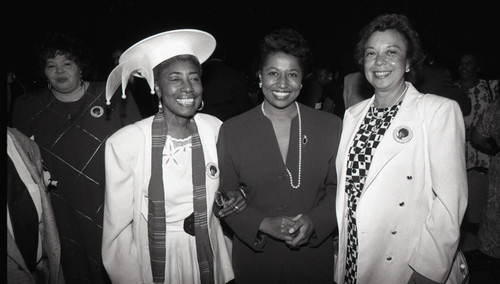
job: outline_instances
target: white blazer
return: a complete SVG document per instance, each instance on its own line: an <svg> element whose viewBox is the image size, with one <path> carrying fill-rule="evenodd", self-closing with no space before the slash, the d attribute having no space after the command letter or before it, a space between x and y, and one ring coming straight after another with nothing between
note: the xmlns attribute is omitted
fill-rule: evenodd
<svg viewBox="0 0 500 284"><path fill-rule="evenodd" d="M467 204L467 186L464 149L465 134L462 114L456 102L439 96L420 93L408 82L409 87L400 109L375 151L362 194L359 200L356 212L358 239L357 279L359 284L368 283L407 283L414 270L438 283L461 283L460 265L459 261L454 261L460 237L460 226ZM348 153L355 135L374 100L373 96L347 109L343 122L343 130L336 161L338 184L336 211L339 230L339 252L335 273L335 282L344 283L347 234L347 196L345 192ZM410 130L411 140L404 142L394 136L396 129L402 127Z"/></svg>
<svg viewBox="0 0 500 284"><path fill-rule="evenodd" d="M149 117L119 130L107 140L105 153L106 183L103 232L102 255L104 265L113 283L153 283L150 261L147 224L148 203L146 199L151 172L151 137L153 117ZM208 228L214 255L214 265L215 283L225 283L234 278L230 255L230 250L226 245L224 236L219 221L212 212L213 203L220 179L216 178L206 178ZM216 143L221 121L212 116L204 114L197 114L194 118L196 122L200 138L203 148L205 163L213 163L218 166Z"/></svg>

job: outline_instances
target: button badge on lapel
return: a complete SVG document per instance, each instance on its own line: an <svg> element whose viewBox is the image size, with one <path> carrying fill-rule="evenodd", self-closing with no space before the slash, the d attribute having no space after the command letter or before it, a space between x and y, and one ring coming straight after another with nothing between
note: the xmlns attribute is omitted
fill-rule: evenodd
<svg viewBox="0 0 500 284"><path fill-rule="evenodd" d="M210 178L214 179L218 178L219 174L219 170L216 164L211 162L209 162L206 166L206 173Z"/></svg>
<svg viewBox="0 0 500 284"><path fill-rule="evenodd" d="M396 128L393 133L393 138L399 143L405 143L409 142L412 138L413 134L412 130L409 127L405 126L400 126Z"/></svg>

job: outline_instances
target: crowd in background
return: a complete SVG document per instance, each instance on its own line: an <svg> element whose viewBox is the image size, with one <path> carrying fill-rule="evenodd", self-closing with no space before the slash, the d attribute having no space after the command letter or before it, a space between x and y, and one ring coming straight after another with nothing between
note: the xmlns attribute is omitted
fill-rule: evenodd
<svg viewBox="0 0 500 284"><path fill-rule="evenodd" d="M8 199L12 207L28 203L31 210L11 212L10 219L17 214L41 215L34 209L50 207L49 217L56 220L58 231L57 237L62 271L49 271L53 280L63 271L66 283L110 283L109 278L102 263L101 248L103 226L105 182L104 152L107 139L123 127L154 116L166 106L157 95L151 95L151 85L143 78L130 76L126 88L117 90L109 105L106 100L106 80L111 71L121 64L118 60L124 53L118 45L109 56L109 62L97 62L88 57L91 50L82 40L63 33L51 32L38 47L39 61L31 67L41 72L36 78L20 78L7 69L7 110L8 142L22 145L43 158L43 165L31 166L29 159L20 157L10 148L15 155L11 171L23 161L30 170L36 169L39 180L28 181L38 187L44 181L49 186L50 202L42 195L42 205L33 207L22 185L24 178L8 180L19 200ZM488 277L497 277L500 264L499 221L499 139L500 119L499 70L489 66L488 59L475 49L457 47L453 60L442 58L444 50L426 41L421 59L412 63L411 70L402 70L402 77L410 85L400 84L397 94L403 96L417 91L451 99L457 103L457 107L448 106L436 107L434 115L442 115L443 128L435 128L453 137L461 135L459 125L456 133L445 132L451 127L443 122L451 113L458 114L460 122L448 121L451 125L463 123L465 136L463 156L465 163L468 203L466 210L458 205L464 202L457 197L457 212L464 210L460 230L460 249L465 254L471 274L471 283L487 283ZM203 103L197 112L214 116L222 123L221 134L243 138L247 131L241 127L255 122L255 133L268 126L255 118L262 113L271 120L274 109L266 103L272 100L266 88L267 76L263 71L267 63L256 60L247 66L238 66L226 60L229 51L224 41L218 41L215 50L201 65L200 79L203 85ZM298 104L334 115L341 120L349 117L348 108L359 110L364 103L381 101L384 87L378 86L359 69L354 58L349 66L340 64L344 59L335 60L330 57L312 56L311 68L296 68L304 71L303 79L291 106L290 117L301 116ZM252 186L252 181L245 178L266 177L252 171L259 165L246 162L263 154L245 151L247 144L235 145L222 139L218 148L220 167L233 174L221 173L227 180L220 184L229 191L234 187L228 180ZM254 256L248 250L247 229L239 227L248 216L243 213L227 218L227 230L239 235L236 247L239 267L234 271L242 273L241 283L251 278L253 271L244 266L258 258L268 270L272 268L265 262L274 257ZM383 104L367 111L365 120L360 129L366 124L365 132L374 131L366 139L379 139L390 126L397 113L405 114L407 110L398 98L389 104ZM32 260L26 263L30 271L39 270L36 260L41 258L32 239L15 238L18 244L32 244L26 249L21 249L22 256ZM307 110L301 114L316 126L327 120L333 125L337 123L335 119ZM354 214L360 197L353 191L337 197L351 200L341 213ZM343 222L347 229L335 241L355 238L361 232L352 232L350 228L357 223L347 217ZM333 163L318 169L326 175L314 177L324 182L317 191L330 187L329 174ZM344 186L363 187L364 181L353 182L357 175L347 172L339 184ZM338 145L344 148L346 159L359 154L355 148L367 150L358 144L348 148L345 140ZM347 284L351 273L363 274L346 263L339 271ZM34 224L10 227L17 234L37 232ZM370 124L369 119L377 116L377 110L386 109L383 114L384 126ZM253 202L265 207L269 200L259 204L259 195L253 192L245 194L251 207ZM297 212L297 218L288 222L314 223ZM63 69L71 75L65 80L57 79L56 74ZM341 255L347 259L356 255L358 247L349 245L352 255ZM319 152L315 153L318 162L332 153ZM236 148L248 156L240 157L225 144ZM324 138L337 146L339 136ZM272 225L263 229L255 224L259 232L272 231ZM23 134L35 141L36 147L25 141ZM298 147L307 143L297 132L299 139ZM48 177L41 172L41 166L53 175ZM480 276L477 271L487 271L492 275ZM363 136L356 127L352 135ZM440 143L451 137L442 135ZM462 185L458 174L457 188ZM304 239L323 237L319 234ZM289 120L293 128L298 122ZM292 173L301 171L293 166ZM280 125L274 124L275 132ZM291 271L297 272L290 263ZM273 244L274 238L266 242Z"/></svg>

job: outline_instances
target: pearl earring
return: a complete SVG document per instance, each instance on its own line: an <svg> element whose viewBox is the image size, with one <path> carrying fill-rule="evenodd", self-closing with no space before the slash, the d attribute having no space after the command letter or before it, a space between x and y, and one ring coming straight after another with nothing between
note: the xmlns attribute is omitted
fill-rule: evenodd
<svg viewBox="0 0 500 284"><path fill-rule="evenodd" d="M163 112L163 107L162 102L160 97L158 97L158 110L159 112Z"/></svg>

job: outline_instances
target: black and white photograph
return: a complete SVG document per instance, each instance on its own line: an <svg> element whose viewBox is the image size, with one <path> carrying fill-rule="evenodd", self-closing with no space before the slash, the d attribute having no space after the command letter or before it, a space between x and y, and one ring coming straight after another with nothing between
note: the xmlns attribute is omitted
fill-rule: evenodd
<svg viewBox="0 0 500 284"><path fill-rule="evenodd" d="M108 284L137 283L201 284L437 284L500 284L500 11L494 1L368 0L310 1L219 0L191 1L153 0L42 0L4 2L5 85L6 167L6 283Z"/></svg>

